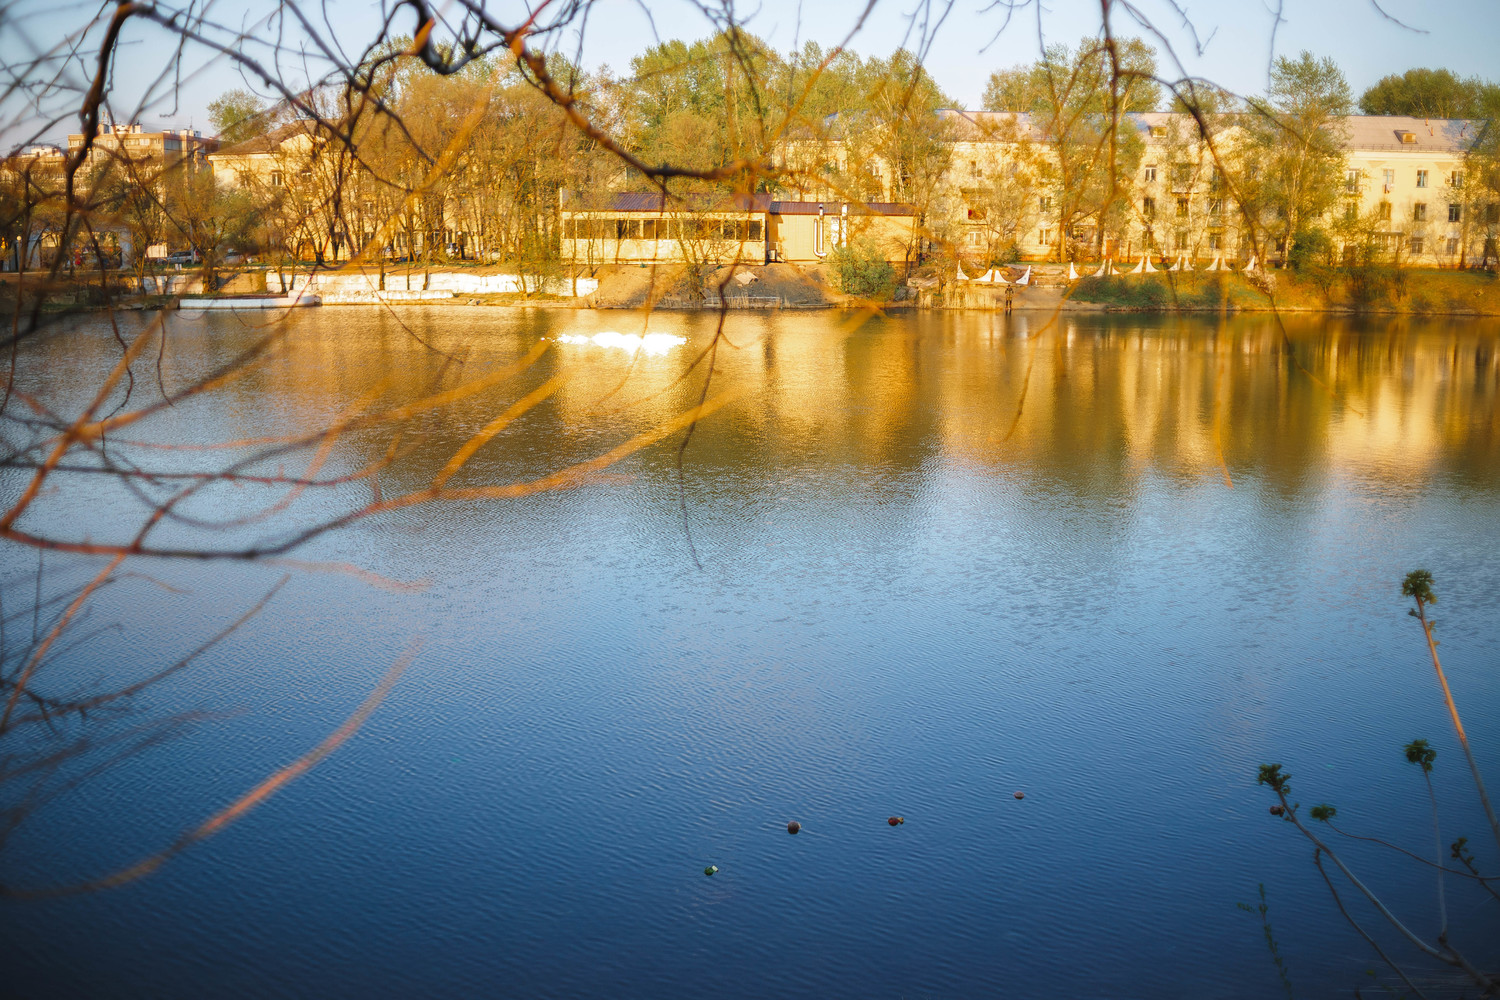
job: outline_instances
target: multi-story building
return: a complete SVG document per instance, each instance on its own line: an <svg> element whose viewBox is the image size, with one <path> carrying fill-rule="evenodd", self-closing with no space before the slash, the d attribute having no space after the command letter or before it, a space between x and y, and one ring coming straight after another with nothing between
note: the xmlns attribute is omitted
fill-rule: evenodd
<svg viewBox="0 0 1500 1000"><path fill-rule="evenodd" d="M140 123L102 125L91 146L82 172L87 176L109 164L140 170L145 168L154 176L186 164L196 169L206 165L206 157L218 148L218 140L193 130L171 130L146 131ZM69 153L75 153L84 145L85 135L73 134L68 137Z"/></svg>
<svg viewBox="0 0 1500 1000"><path fill-rule="evenodd" d="M1026 113L941 110L937 135L946 152L939 172L918 209L926 236L962 256L985 259L1010 254L1036 259L1060 257L1059 241L1071 242L1066 257L1097 254L1123 261L1146 253L1165 258L1242 260L1254 251L1250 217L1236 200L1237 155L1247 137L1234 117L1222 117L1213 146L1203 141L1193 117L1180 113L1129 114L1115 152L1125 191L1101 231L1097 212L1108 144L1077 143L1064 157L1038 121ZM1444 267L1493 258L1500 217L1500 193L1467 180L1470 156L1484 129L1483 122L1384 116L1350 116L1334 124L1344 150L1344 182L1336 206L1307 223L1326 230L1338 246L1351 250L1356 241L1373 241L1379 251L1403 263ZM892 145L842 122L829 121L819 137L802 136L783 145L781 161L792 173L791 187L799 196L833 197L857 189L863 197L893 198L902 169L881 152ZM1282 252L1260 232L1262 252L1274 257Z"/></svg>

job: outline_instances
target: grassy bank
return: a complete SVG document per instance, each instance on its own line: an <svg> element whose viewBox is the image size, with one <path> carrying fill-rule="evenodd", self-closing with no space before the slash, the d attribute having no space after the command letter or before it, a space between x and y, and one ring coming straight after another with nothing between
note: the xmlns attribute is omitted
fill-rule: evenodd
<svg viewBox="0 0 1500 1000"><path fill-rule="evenodd" d="M1277 308L1293 310L1416 314L1500 315L1500 283L1492 273L1380 268L1317 268L1294 272L1278 271L1261 275L1257 281L1235 273L1165 273L1084 278L1079 282L1072 299L1119 309L1212 311L1263 310L1271 308L1273 295Z"/></svg>

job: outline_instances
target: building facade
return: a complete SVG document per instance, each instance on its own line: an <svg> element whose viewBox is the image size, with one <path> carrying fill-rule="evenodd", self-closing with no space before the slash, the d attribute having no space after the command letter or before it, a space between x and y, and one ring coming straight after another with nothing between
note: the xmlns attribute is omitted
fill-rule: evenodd
<svg viewBox="0 0 1500 1000"><path fill-rule="evenodd" d="M889 261L903 261L912 253L916 231L913 206L894 203L788 201L772 199L769 195L737 196L715 199L668 200L655 192L622 192L586 198L565 190L560 197L562 259L585 265L616 263L766 264L771 262L816 263L840 247L870 245Z"/></svg>
<svg viewBox="0 0 1500 1000"><path fill-rule="evenodd" d="M1243 260L1255 252L1251 214L1237 202L1232 177L1249 136L1233 116L1220 116L1213 145L1202 140L1196 120L1186 113L1138 113L1127 116L1117 144L1117 166L1126 177L1126 193L1112 217L1102 222L1088 209L1100 201L1084 188L1099 184L1100 169L1073 169L1037 120L1025 113L939 110L938 137L946 152L919 214L926 238L958 256L976 260L1073 258L1101 256L1124 262L1148 254L1162 259ZM1483 134L1484 122L1389 116L1349 116L1332 126L1343 151L1342 185L1335 205L1308 222L1331 236L1335 253L1352 254L1356 244L1373 246L1384 259L1413 265L1451 267L1493 260L1500 221L1500 196L1494 183L1476 184L1472 154ZM832 198L856 190L876 198L891 197L904 171L879 152L891 146L844 123L830 125L819 138L803 136L783 144L779 160L793 177L796 195ZM1266 245L1263 231L1261 253L1276 258L1283 248Z"/></svg>

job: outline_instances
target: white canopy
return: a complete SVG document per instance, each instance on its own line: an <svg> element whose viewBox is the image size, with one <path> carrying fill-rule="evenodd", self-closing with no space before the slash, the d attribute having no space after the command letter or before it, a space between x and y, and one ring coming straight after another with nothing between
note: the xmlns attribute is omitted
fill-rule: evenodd
<svg viewBox="0 0 1500 1000"><path fill-rule="evenodd" d="M1079 276L1072 261L1069 264L1068 277L1067 275L1069 281L1073 281L1078 280Z"/></svg>

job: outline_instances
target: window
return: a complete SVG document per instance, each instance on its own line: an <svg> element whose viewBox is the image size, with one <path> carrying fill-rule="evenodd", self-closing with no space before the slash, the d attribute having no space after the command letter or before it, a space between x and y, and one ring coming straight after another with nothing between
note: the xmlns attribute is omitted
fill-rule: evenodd
<svg viewBox="0 0 1500 1000"><path fill-rule="evenodd" d="M1208 237L1208 250L1216 252L1222 250L1221 241L1221 236L1217 234L1210 234Z"/></svg>
<svg viewBox="0 0 1500 1000"><path fill-rule="evenodd" d="M764 237L762 220L757 219L749 221L748 238L751 241L762 241Z"/></svg>
<svg viewBox="0 0 1500 1000"><path fill-rule="evenodd" d="M1418 170L1416 173L1416 186L1419 188L1426 188L1428 185L1428 170Z"/></svg>
<svg viewBox="0 0 1500 1000"><path fill-rule="evenodd" d="M284 185L284 176L282 170L273 170L270 174L270 184L274 187L279 187Z"/></svg>
<svg viewBox="0 0 1500 1000"><path fill-rule="evenodd" d="M1427 218L1427 204L1418 202L1413 205L1413 215L1412 217L1414 222L1425 222Z"/></svg>
<svg viewBox="0 0 1500 1000"><path fill-rule="evenodd" d="M1451 189L1461 189L1463 185L1463 172L1459 170L1454 170L1449 173L1448 184Z"/></svg>
<svg viewBox="0 0 1500 1000"><path fill-rule="evenodd" d="M1486 206L1485 215L1485 220L1487 224L1491 224L1500 223L1500 204L1491 203Z"/></svg>
<svg viewBox="0 0 1500 1000"><path fill-rule="evenodd" d="M1189 199L1186 197L1178 197L1176 200L1176 216L1183 219L1189 215Z"/></svg>
<svg viewBox="0 0 1500 1000"><path fill-rule="evenodd" d="M1210 192L1217 193L1221 188L1223 181L1219 171L1216 167L1211 169L1209 181L1209 186Z"/></svg>
<svg viewBox="0 0 1500 1000"><path fill-rule="evenodd" d="M1144 170L1144 179L1146 183L1153 183L1157 180L1156 175L1157 169L1155 165L1147 165Z"/></svg>
<svg viewBox="0 0 1500 1000"><path fill-rule="evenodd" d="M1385 169L1383 172L1383 179L1384 189L1387 193L1394 189L1395 182L1395 169Z"/></svg>
<svg viewBox="0 0 1500 1000"><path fill-rule="evenodd" d="M970 161L970 173L972 177L978 178L983 176L979 163L976 161Z"/></svg>
<svg viewBox="0 0 1500 1000"><path fill-rule="evenodd" d="M967 210L967 218L971 221L983 221L987 215L986 209L970 207Z"/></svg>
<svg viewBox="0 0 1500 1000"><path fill-rule="evenodd" d="M1188 246L1187 230L1177 230L1174 235L1174 250L1181 252L1186 250Z"/></svg>
<svg viewBox="0 0 1500 1000"><path fill-rule="evenodd" d="M1154 197L1147 196L1143 198L1142 207L1142 213L1145 218L1149 219L1154 218L1156 207L1156 202Z"/></svg>
<svg viewBox="0 0 1500 1000"><path fill-rule="evenodd" d="M1345 193L1354 194L1358 192L1359 184L1359 171L1356 169L1346 169L1345 186Z"/></svg>
<svg viewBox="0 0 1500 1000"><path fill-rule="evenodd" d="M969 232L968 237L968 242L971 247L979 247L983 245L984 239L984 233L980 230L976 229Z"/></svg>
<svg viewBox="0 0 1500 1000"><path fill-rule="evenodd" d="M1047 214L1051 212L1052 208L1052 200L1050 196L1041 196L1039 199L1039 211L1043 214Z"/></svg>
<svg viewBox="0 0 1500 1000"><path fill-rule="evenodd" d="M1167 129L1163 126L1149 126L1149 133L1152 138L1166 138Z"/></svg>
<svg viewBox="0 0 1500 1000"><path fill-rule="evenodd" d="M1224 202L1222 198L1214 198L1209 201L1209 212L1210 216L1221 217L1223 213L1223 208Z"/></svg>
<svg viewBox="0 0 1500 1000"><path fill-rule="evenodd" d="M1049 228L1043 228L1039 230L1039 242L1044 245L1052 245L1054 242L1053 230Z"/></svg>
<svg viewBox="0 0 1500 1000"><path fill-rule="evenodd" d="M1446 246L1446 251L1447 255L1452 256L1457 255L1459 251L1459 240L1456 238L1448 238Z"/></svg>
<svg viewBox="0 0 1500 1000"><path fill-rule="evenodd" d="M646 240L655 240L658 238L657 231L657 219L644 219L640 221L641 231L641 239Z"/></svg>
<svg viewBox="0 0 1500 1000"><path fill-rule="evenodd" d="M1378 207L1378 218L1382 221L1390 221L1392 218L1392 207L1390 201L1381 201Z"/></svg>
<svg viewBox="0 0 1500 1000"><path fill-rule="evenodd" d="M1458 203L1450 203L1448 206L1448 221L1452 223L1461 222L1462 205Z"/></svg>
<svg viewBox="0 0 1500 1000"><path fill-rule="evenodd" d="M1348 222L1353 222L1357 220L1358 216L1358 203L1354 201L1350 201L1345 203L1344 212L1344 220Z"/></svg>
<svg viewBox="0 0 1500 1000"><path fill-rule="evenodd" d="M628 240L639 239L640 231L639 220L621 218L615 220L615 238L619 240Z"/></svg>
<svg viewBox="0 0 1500 1000"><path fill-rule="evenodd" d="M1416 255L1420 255L1424 253L1424 239L1421 237L1410 237L1409 244L1409 249L1411 254Z"/></svg>

